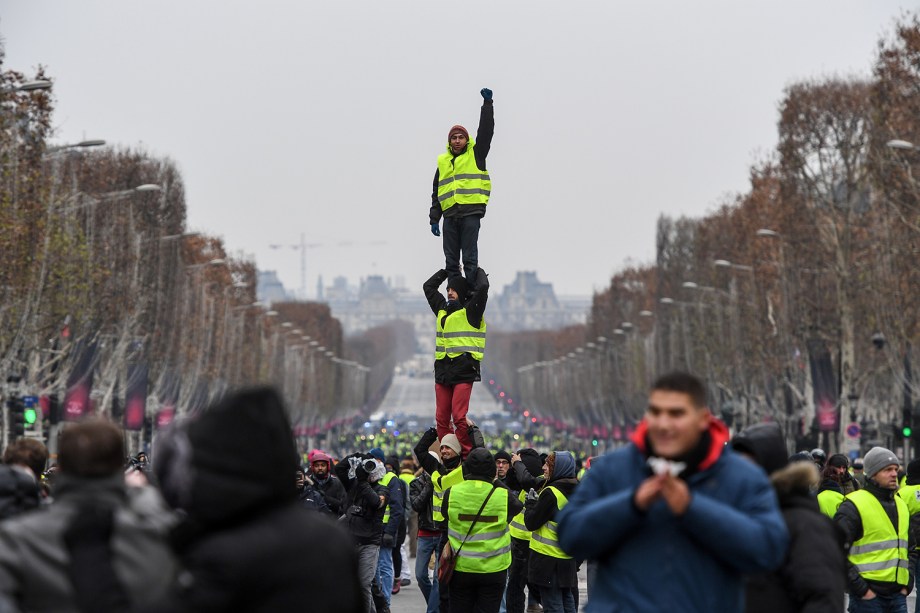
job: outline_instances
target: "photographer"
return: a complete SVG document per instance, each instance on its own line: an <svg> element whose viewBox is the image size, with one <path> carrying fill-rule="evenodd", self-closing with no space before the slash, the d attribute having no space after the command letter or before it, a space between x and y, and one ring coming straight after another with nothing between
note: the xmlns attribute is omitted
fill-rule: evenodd
<svg viewBox="0 0 920 613"><path fill-rule="evenodd" d="M340 520L352 535L358 548L359 566L359 580L365 601L366 611L374 612L371 590L371 586L376 574L377 564L383 530L383 516L389 500L389 489L378 484L386 472L382 463L374 459L370 454L354 453L344 458L335 467L336 475L345 487L346 495L343 505L344 513Z"/></svg>

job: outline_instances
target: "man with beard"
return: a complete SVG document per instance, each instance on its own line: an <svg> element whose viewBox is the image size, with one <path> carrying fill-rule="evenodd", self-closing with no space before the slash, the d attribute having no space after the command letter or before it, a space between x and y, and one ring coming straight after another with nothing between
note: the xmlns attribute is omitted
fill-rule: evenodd
<svg viewBox="0 0 920 613"><path fill-rule="evenodd" d="M333 461L331 457L323 451L316 451L312 456L310 467L310 477L314 486L323 496L329 511L332 515L338 516L344 513L342 506L346 496L345 488L341 482L336 476L331 474Z"/></svg>
<svg viewBox="0 0 920 613"><path fill-rule="evenodd" d="M789 538L774 492L763 470L734 453L726 444L729 438L728 428L710 414L704 382L691 374L676 372L661 376L651 388L644 420L638 426L630 444L598 458L557 518L560 550L578 559L598 560L597 579L589 588L587 611L627 610L637 612L684 611L741 613L744 605L744 576L774 569L783 561Z"/></svg>

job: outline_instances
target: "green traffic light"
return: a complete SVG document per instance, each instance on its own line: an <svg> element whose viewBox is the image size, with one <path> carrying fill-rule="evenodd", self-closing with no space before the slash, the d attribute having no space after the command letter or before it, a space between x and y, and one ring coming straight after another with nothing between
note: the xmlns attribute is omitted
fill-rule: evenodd
<svg viewBox="0 0 920 613"><path fill-rule="evenodd" d="M912 432L912 428L907 426L906 426L902 428L902 433L905 438L909 438L911 436Z"/></svg>
<svg viewBox="0 0 920 613"><path fill-rule="evenodd" d="M593 439L592 442L592 446L598 446L598 441L597 439Z"/></svg>
<svg viewBox="0 0 920 613"><path fill-rule="evenodd" d="M33 408L26 408L24 411L24 422L30 425L35 423L37 418L37 411Z"/></svg>

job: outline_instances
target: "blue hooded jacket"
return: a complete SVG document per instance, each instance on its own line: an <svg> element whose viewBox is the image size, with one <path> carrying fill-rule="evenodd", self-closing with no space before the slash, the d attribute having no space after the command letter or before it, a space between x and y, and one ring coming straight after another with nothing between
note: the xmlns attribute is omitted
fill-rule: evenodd
<svg viewBox="0 0 920 613"><path fill-rule="evenodd" d="M644 422L639 426L631 444L594 460L592 467L558 517L560 544L574 558L598 560L597 578L590 587L586 612L660 612L741 613L744 609L744 575L771 570L780 565L786 553L788 535L774 492L763 470L725 447L729 433L723 424L714 418L710 424L711 448L698 471L687 479L692 501L684 515L676 518L662 499L656 502L643 514L632 503L636 488L652 474L646 464L645 436L647 429Z"/></svg>

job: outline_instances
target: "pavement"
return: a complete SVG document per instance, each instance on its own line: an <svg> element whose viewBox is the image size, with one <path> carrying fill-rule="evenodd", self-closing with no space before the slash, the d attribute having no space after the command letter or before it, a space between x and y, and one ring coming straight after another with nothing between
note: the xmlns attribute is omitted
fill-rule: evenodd
<svg viewBox="0 0 920 613"><path fill-rule="evenodd" d="M427 606L413 576L411 585L401 588L400 593L392 596L391 605L391 613L426 613ZM587 601L587 585L586 566L582 564L582 569L579 573L580 611L584 611L584 606ZM411 560L412 568L414 569L415 558Z"/></svg>
<svg viewBox="0 0 920 613"><path fill-rule="evenodd" d="M429 425L433 425L435 420L435 387L432 373L422 376L410 377L406 375L395 376L389 389L377 412L387 415L403 414L408 418L417 418L423 430ZM502 411L501 404L494 399L482 383L475 383L473 388L469 406L469 415L476 420L487 414Z"/></svg>
<svg viewBox="0 0 920 613"><path fill-rule="evenodd" d="M402 588L399 594L392 596L391 607L391 613L426 613L427 608L423 597L413 576L411 585ZM579 611L583 611L587 601L587 586L586 565L583 564L579 576ZM916 590L907 597L907 610L913 613L916 609ZM846 599L841 613L845 612L847 603ZM414 570L415 558L410 561Z"/></svg>

